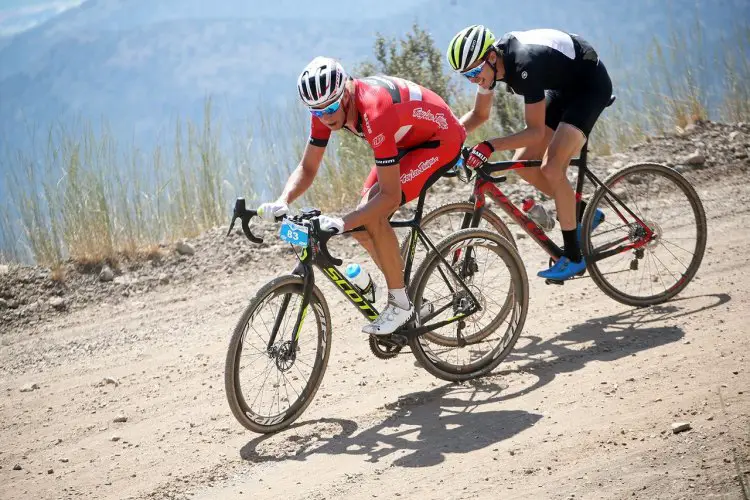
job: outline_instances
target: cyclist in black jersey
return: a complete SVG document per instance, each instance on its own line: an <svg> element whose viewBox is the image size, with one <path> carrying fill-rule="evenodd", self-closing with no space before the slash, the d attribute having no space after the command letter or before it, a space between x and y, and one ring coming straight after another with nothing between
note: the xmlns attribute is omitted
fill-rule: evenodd
<svg viewBox="0 0 750 500"><path fill-rule="evenodd" d="M494 151L515 149L516 160L543 159L541 169L522 169L517 172L538 189L554 199L563 236L565 254L551 267L538 273L541 277L559 280L565 280L586 270L579 244L579 224L576 218L576 202L574 192L566 177L566 171L571 159L579 153L601 112L608 105L612 91L612 83L604 65L591 45L580 36L552 29L540 29L508 32L498 40L485 26L472 25L454 35L447 52L447 58L453 69L479 86L473 109L460 119L468 133L488 119L493 101L492 93L498 80L504 82L508 90L524 97L526 129L508 136L490 139L475 145L466 165L474 169L486 162ZM603 220L603 213L597 211L594 228Z"/></svg>

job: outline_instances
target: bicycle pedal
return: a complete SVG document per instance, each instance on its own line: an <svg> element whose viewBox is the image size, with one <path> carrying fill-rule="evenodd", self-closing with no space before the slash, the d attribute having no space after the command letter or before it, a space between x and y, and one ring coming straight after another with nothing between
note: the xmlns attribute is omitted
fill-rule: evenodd
<svg viewBox="0 0 750 500"><path fill-rule="evenodd" d="M563 280L545 279L545 284L549 285L553 284L562 286L565 282Z"/></svg>

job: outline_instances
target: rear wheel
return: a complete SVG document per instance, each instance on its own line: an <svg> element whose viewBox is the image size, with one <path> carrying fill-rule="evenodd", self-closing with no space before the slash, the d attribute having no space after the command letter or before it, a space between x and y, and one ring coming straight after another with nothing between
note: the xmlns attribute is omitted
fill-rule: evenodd
<svg viewBox="0 0 750 500"><path fill-rule="evenodd" d="M695 276L704 255L707 238L707 226L705 212L698 194L693 187L680 173L664 165L646 163L630 166L610 176L604 183L645 225L654 235L648 240L648 231L609 194L602 188L598 189L588 204L582 222L582 250L587 259L587 268L594 282L611 298L627 305L646 306L663 303L681 292ZM599 208L606 217L595 231L591 231L595 212ZM628 250L603 258L604 252L623 247L632 246Z"/></svg>
<svg viewBox="0 0 750 500"><path fill-rule="evenodd" d="M432 312L421 319L423 325L433 324L450 319L462 314L472 306L472 298L448 270L440 255L462 279L479 302L480 310L452 323L410 340L410 346L417 360L433 375L444 380L459 381L474 378L490 372L509 354L523 329L528 307L528 283L524 265L518 253L508 240L494 232L478 229L465 229L448 236L436 245L438 253L430 252L417 271L410 292L415 308L422 311L428 303Z"/></svg>

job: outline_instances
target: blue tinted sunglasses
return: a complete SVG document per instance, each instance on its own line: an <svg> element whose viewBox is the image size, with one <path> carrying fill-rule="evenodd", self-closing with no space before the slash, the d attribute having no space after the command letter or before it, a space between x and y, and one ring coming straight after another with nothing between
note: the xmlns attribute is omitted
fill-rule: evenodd
<svg viewBox="0 0 750 500"><path fill-rule="evenodd" d="M330 115L335 113L340 108L341 98L326 107L322 109L309 109L312 115L319 118L325 115Z"/></svg>
<svg viewBox="0 0 750 500"><path fill-rule="evenodd" d="M478 76L481 72L483 68L487 61L483 61L480 65L476 67L465 72L460 73L467 78L474 78Z"/></svg>

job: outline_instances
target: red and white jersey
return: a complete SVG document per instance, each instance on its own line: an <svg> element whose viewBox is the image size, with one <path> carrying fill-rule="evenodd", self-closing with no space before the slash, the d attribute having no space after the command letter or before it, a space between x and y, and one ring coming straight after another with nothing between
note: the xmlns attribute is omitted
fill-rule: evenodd
<svg viewBox="0 0 750 500"><path fill-rule="evenodd" d="M354 103L359 113L355 133L366 139L373 149L376 165L383 166L398 163L398 150L419 145L447 133L464 134L463 128L444 100L434 92L407 80L383 75L354 80ZM310 144L323 147L327 144L332 131L313 115L311 125Z"/></svg>

